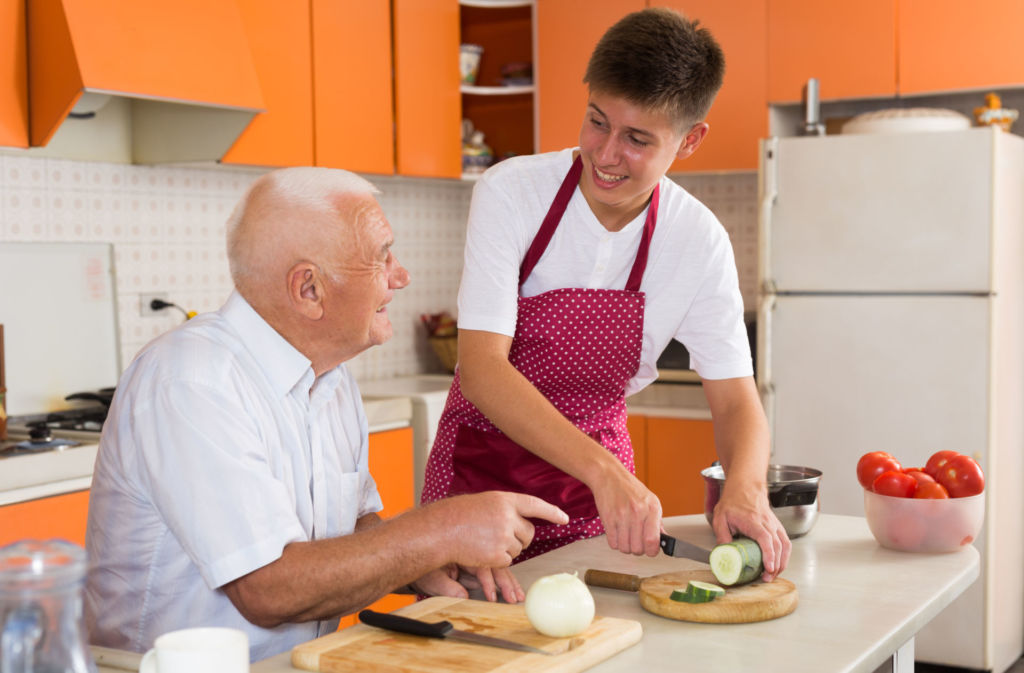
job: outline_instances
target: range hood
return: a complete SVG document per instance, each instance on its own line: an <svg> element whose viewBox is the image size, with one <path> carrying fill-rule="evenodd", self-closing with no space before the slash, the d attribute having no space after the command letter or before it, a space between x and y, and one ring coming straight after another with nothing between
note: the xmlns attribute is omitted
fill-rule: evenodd
<svg viewBox="0 0 1024 673"><path fill-rule="evenodd" d="M30 146L45 147L61 127L74 124L83 136L104 137L88 124L104 116L104 102L116 99L119 124L127 127L127 160L135 164L220 160L264 104L237 0L175 0L166 3L135 0L27 0L29 122Z"/></svg>

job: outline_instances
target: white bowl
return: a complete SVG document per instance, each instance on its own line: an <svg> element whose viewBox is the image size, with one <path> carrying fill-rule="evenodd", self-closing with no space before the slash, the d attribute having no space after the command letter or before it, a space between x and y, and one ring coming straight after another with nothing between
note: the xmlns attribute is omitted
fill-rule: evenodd
<svg viewBox="0 0 1024 673"><path fill-rule="evenodd" d="M941 499L924 499L887 496L864 490L865 515L872 534L883 547L902 551L917 552L952 552L972 543L980 531L983 522L985 507L984 493L968 497Z"/></svg>

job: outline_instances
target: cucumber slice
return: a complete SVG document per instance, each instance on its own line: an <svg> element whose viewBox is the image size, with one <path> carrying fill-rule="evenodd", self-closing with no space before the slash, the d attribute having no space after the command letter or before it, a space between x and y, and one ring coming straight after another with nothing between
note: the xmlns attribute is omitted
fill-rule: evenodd
<svg viewBox="0 0 1024 673"><path fill-rule="evenodd" d="M725 594L725 589L717 585L705 582L694 580L690 580L687 590L692 594L699 596L706 595L713 599Z"/></svg>
<svg viewBox="0 0 1024 673"><path fill-rule="evenodd" d="M763 573L763 568L761 550L755 541L744 537L737 537L732 542L715 546L710 553L710 566L715 577L722 585L731 586L752 581Z"/></svg>
<svg viewBox="0 0 1024 673"><path fill-rule="evenodd" d="M724 594L725 590L721 587L713 584L697 581L690 581L685 591L673 590L669 599L681 602L694 603L703 603L712 601L719 596Z"/></svg>

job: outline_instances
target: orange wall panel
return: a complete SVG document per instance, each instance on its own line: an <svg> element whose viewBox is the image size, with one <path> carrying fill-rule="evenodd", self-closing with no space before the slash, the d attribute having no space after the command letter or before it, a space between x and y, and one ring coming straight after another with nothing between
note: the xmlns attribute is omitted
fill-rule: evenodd
<svg viewBox="0 0 1024 673"><path fill-rule="evenodd" d="M993 0L980 4L957 0L899 0L899 90L901 94L940 92L962 89L993 88L1024 85L1024 58L1020 48L1024 27L1024 4L1018 0Z"/></svg>
<svg viewBox="0 0 1024 673"><path fill-rule="evenodd" d="M704 513L704 483L699 471L709 466L717 459L714 443L713 427L711 420L700 420L648 417L646 430L647 440L647 485L661 500L664 516Z"/></svg>
<svg viewBox="0 0 1024 673"><path fill-rule="evenodd" d="M0 0L0 65L0 146L24 148L28 147L28 100L27 77L26 13L24 0Z"/></svg>
<svg viewBox="0 0 1024 673"><path fill-rule="evenodd" d="M773 103L800 102L806 80L814 76L819 80L822 99L890 97L896 93L896 0L863 0L859 2L809 2L805 0L768 0L768 100Z"/></svg>
<svg viewBox="0 0 1024 673"><path fill-rule="evenodd" d="M237 0L264 101L266 111L258 114L221 160L226 163L278 166L312 165L313 159L312 72L310 38L310 6L300 3L283 4L274 0Z"/></svg>
<svg viewBox="0 0 1024 673"><path fill-rule="evenodd" d="M393 8L396 162L397 173L405 176L457 178L461 176L461 101L459 68L460 20L458 0L394 0Z"/></svg>
<svg viewBox="0 0 1024 673"><path fill-rule="evenodd" d="M339 0L312 0L315 164L319 166L342 168L357 172L390 175L395 171L394 119L392 77L391 8L390 0L364 0L358 3Z"/></svg>
<svg viewBox="0 0 1024 673"><path fill-rule="evenodd" d="M626 14L643 9L645 5L644 0L549 0L536 3L537 56L534 69L538 100L538 152L554 151L577 145L587 102L586 86L582 82L591 52L605 31Z"/></svg>
<svg viewBox="0 0 1024 673"><path fill-rule="evenodd" d="M41 499L7 505L0 507L0 547L22 539L44 539L59 538L84 546L88 510L89 490L80 491Z"/></svg>

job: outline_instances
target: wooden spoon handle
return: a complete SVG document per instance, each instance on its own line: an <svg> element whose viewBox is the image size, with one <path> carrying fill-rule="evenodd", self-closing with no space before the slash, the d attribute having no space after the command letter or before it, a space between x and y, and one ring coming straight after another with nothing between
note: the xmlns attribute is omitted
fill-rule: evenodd
<svg viewBox="0 0 1024 673"><path fill-rule="evenodd" d="M638 592L640 587L641 578L635 575L592 569L587 569L584 576L584 581L587 585L596 586L632 592Z"/></svg>

